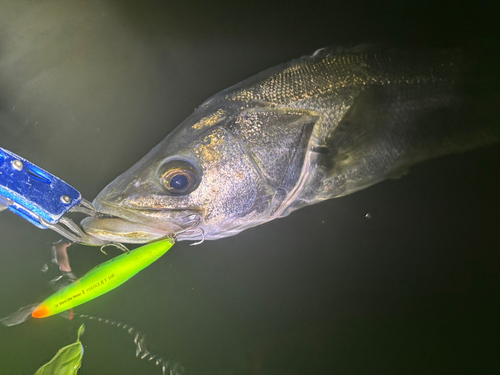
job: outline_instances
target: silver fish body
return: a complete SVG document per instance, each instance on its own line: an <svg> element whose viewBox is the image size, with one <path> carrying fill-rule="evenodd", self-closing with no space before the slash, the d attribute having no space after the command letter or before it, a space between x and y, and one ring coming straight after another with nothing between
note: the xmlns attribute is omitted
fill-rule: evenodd
<svg viewBox="0 0 500 375"><path fill-rule="evenodd" d="M133 167L110 183L94 200L94 205L106 217L85 219L81 224L89 234L108 240L133 243L142 243L185 229L179 239L196 239L203 235L205 239L216 239L234 235L246 229L289 214L298 208L352 193L386 179L404 174L411 165L434 157L467 150L496 141L498 137L493 121L477 121L481 108L469 94L474 91L461 81L467 65L461 53L455 50L426 52L358 47L346 50L327 48L313 54L267 70L211 97Z"/></svg>

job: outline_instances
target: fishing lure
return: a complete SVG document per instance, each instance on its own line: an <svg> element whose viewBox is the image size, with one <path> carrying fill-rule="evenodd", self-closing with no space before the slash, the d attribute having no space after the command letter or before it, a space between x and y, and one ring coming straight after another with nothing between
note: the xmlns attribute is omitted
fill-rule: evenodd
<svg viewBox="0 0 500 375"><path fill-rule="evenodd" d="M32 317L37 318L42 318L58 314L96 298L116 288L125 282L158 259L170 249L175 242L173 236L159 241L145 245L132 251L127 252L97 266L71 284L55 293L40 303L32 313Z"/></svg>

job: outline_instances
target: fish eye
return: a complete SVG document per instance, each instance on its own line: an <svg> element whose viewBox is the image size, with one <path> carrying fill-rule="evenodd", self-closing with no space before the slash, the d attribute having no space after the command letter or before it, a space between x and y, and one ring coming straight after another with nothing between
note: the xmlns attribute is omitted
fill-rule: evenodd
<svg viewBox="0 0 500 375"><path fill-rule="evenodd" d="M199 180L198 174L196 170L189 162L181 160L177 160L173 161L170 161L162 165L159 170L159 176L161 184L170 195L186 195L195 190L198 184Z"/></svg>

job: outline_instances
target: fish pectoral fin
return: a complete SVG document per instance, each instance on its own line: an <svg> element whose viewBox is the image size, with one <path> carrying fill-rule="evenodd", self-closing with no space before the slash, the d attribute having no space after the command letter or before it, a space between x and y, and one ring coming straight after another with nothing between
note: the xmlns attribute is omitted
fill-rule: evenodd
<svg viewBox="0 0 500 375"><path fill-rule="evenodd" d="M409 170L408 166L407 168L404 168L396 170L392 172L385 177L388 179L399 179L408 174Z"/></svg>
<svg viewBox="0 0 500 375"><path fill-rule="evenodd" d="M396 83L389 85L374 85L361 92L347 111L322 148L327 148L329 153L321 152L319 163L331 177L337 177L343 185L339 194L345 195L383 180L404 174L411 165L434 157L456 152L464 151L489 142L490 138L487 132L471 126L466 96L457 93L450 82L425 82L423 83Z"/></svg>
<svg viewBox="0 0 500 375"><path fill-rule="evenodd" d="M257 108L239 112L228 124L228 129L238 140L245 151L253 161L258 171L271 186L289 191L293 188L299 179L312 130L320 117L305 111L290 109Z"/></svg>

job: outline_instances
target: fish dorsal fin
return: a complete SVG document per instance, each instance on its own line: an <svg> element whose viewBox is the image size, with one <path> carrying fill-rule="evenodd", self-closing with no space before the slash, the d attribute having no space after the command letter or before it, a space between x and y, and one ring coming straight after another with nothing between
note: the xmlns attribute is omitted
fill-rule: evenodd
<svg viewBox="0 0 500 375"><path fill-rule="evenodd" d="M300 174L310 136L318 117L305 112L296 110L263 108L246 110L239 112L228 125L228 129L239 141L269 185L289 191L295 186Z"/></svg>

